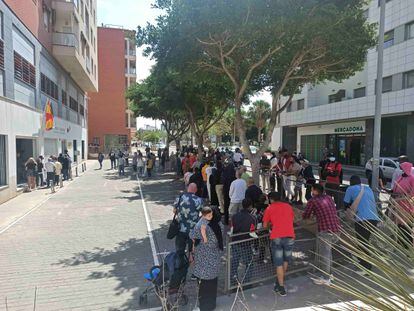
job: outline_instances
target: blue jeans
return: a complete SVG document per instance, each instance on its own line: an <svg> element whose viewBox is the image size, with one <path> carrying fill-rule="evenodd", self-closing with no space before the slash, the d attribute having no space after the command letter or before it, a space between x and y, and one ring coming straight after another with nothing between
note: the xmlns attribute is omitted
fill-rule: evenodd
<svg viewBox="0 0 414 311"><path fill-rule="evenodd" d="M294 239L289 237L286 237L282 238L277 238L272 240L271 245L273 264L278 267L283 265L284 262L289 262L291 261L293 245L294 245Z"/></svg>
<svg viewBox="0 0 414 311"><path fill-rule="evenodd" d="M231 246L231 275L230 284L235 285L237 281L241 284L249 282L253 271L252 252L251 242L241 242ZM244 273L239 279L238 268L241 261L247 267Z"/></svg>

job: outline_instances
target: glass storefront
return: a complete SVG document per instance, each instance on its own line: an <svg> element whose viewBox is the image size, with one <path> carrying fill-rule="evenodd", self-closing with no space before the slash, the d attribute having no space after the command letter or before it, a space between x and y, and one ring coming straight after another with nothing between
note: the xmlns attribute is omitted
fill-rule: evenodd
<svg viewBox="0 0 414 311"><path fill-rule="evenodd" d="M318 163L323 157L324 153L329 152L333 152L341 163L347 165L361 166L364 165L367 159L365 159L365 134L344 134L340 135L336 134L329 134L325 135L307 135L301 136L301 151L310 162Z"/></svg>

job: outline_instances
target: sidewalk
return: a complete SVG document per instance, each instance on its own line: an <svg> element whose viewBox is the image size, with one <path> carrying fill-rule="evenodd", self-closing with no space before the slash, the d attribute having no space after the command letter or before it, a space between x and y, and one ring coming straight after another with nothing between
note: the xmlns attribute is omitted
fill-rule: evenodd
<svg viewBox="0 0 414 311"><path fill-rule="evenodd" d="M66 187L76 180L78 178L73 175L73 181L65 181L63 189L57 186L55 188L56 193L52 194L50 188L44 188L30 192L23 192L14 198L0 205L0 234L6 231L11 226L16 222L25 217L35 210L50 199L53 195L59 192L64 191ZM94 162L91 160L87 160L87 167ZM79 172L79 177L86 173Z"/></svg>

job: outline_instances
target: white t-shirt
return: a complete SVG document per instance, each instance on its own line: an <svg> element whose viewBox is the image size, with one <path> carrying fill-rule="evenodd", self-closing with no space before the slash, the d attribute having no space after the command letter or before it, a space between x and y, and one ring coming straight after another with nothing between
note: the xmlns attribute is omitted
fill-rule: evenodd
<svg viewBox="0 0 414 311"><path fill-rule="evenodd" d="M242 179L236 179L231 183L229 192L230 202L233 203L241 203L245 198L245 194L247 187L247 186L246 182Z"/></svg>

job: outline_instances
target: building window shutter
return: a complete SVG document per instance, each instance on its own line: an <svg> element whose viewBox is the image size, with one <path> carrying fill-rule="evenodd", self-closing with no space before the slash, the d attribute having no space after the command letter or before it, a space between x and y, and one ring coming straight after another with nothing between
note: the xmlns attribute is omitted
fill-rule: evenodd
<svg viewBox="0 0 414 311"><path fill-rule="evenodd" d="M2 40L0 38L0 68L3 69L4 69L4 44Z"/></svg>
<svg viewBox="0 0 414 311"><path fill-rule="evenodd" d="M20 80L25 83L33 87L37 86L36 85L36 70L34 66L25 59L18 53L14 51L14 60L15 78Z"/></svg>

